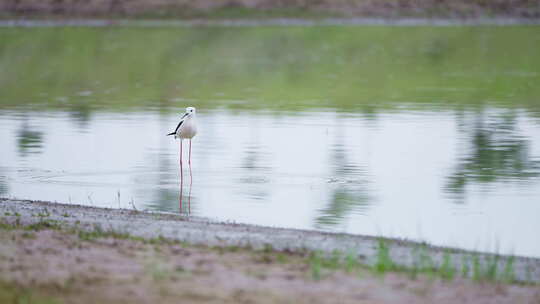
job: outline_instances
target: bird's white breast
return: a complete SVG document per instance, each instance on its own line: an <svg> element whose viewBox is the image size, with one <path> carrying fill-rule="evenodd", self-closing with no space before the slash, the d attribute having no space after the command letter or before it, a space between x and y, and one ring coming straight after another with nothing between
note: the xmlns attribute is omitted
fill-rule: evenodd
<svg viewBox="0 0 540 304"><path fill-rule="evenodd" d="M196 134L197 133L197 129L195 121L195 118L191 117L188 117L181 126L178 133L179 137L183 139L189 139L193 138Z"/></svg>

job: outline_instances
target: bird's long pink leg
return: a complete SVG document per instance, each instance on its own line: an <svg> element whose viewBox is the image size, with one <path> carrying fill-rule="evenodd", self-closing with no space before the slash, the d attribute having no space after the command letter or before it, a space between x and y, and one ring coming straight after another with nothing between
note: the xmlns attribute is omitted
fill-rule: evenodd
<svg viewBox="0 0 540 304"><path fill-rule="evenodd" d="M183 183L183 173L182 152L182 139L180 139L180 177L180 193L179 204L180 212L181 214L183 210L182 205L182 201Z"/></svg>
<svg viewBox="0 0 540 304"><path fill-rule="evenodd" d="M191 167L191 138L189 141L189 158L188 162Z"/></svg>
<svg viewBox="0 0 540 304"><path fill-rule="evenodd" d="M188 162L189 166L190 180L190 188L188 202L188 213L190 213L190 205L191 197L192 181L193 181L192 177L191 160L191 138L189 141L189 157Z"/></svg>

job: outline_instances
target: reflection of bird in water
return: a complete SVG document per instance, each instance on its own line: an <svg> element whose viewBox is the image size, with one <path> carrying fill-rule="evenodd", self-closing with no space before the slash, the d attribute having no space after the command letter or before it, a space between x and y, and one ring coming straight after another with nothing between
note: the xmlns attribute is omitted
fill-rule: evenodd
<svg viewBox="0 0 540 304"><path fill-rule="evenodd" d="M189 139L189 158L188 160L190 176L190 193L191 191L192 176L191 165L191 139L195 136L197 132L196 117L196 111L194 107L187 107L184 115L183 115L174 132L167 134L167 136L174 135L176 140L179 136L180 140L180 174L181 178L180 191L180 212L182 212L182 198L183 176L182 151L182 147L183 139ZM190 203L191 195L189 195L188 212L190 212Z"/></svg>

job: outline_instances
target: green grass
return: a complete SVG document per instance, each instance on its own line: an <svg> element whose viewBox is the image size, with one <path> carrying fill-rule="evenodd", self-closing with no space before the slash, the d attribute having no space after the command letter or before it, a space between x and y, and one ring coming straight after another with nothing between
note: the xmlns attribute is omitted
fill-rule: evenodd
<svg viewBox="0 0 540 304"><path fill-rule="evenodd" d="M40 292L30 289L21 287L13 283L3 282L5 281L0 281L0 303L11 304L58 304L63 303L51 297L47 296Z"/></svg>
<svg viewBox="0 0 540 304"><path fill-rule="evenodd" d="M480 263L480 259L478 255L473 255L472 260L472 269L473 273L472 276L473 280L478 281L480 281L482 278L482 268Z"/></svg>
<svg viewBox="0 0 540 304"><path fill-rule="evenodd" d="M31 232L24 232L22 235L23 238L33 239L37 238L36 237L35 233Z"/></svg>
<svg viewBox="0 0 540 304"><path fill-rule="evenodd" d="M445 250L442 254L440 262L436 262L426 244L419 245L412 251L413 257L413 264L409 266L400 265L393 261L389 241L381 238L377 243L375 259L371 266L363 263L354 252L344 253L337 251L326 254L320 251L306 252L303 259L306 263L309 275L314 280L320 280L337 271L360 275L363 272L370 272L379 275L383 275L389 272L399 272L408 275L412 278L416 278L421 274L431 279L438 278L449 282L458 276L471 279L477 282L488 282L521 283L516 281L514 267L515 257L511 256L504 258L498 255L482 255L478 253L460 253L460 265L456 264L456 257L451 250ZM99 225L95 225L90 229L83 229L79 227L65 228L57 221L44 219L32 224L22 226L18 218L14 223L0 222L0 229L7 230L22 229L22 238L36 238L34 231L47 230L58 230L77 235L81 241L92 241L102 238L111 238L136 241L154 245L157 251L160 245L177 244L184 246L191 246L183 242L168 239L162 236L148 239L113 230L105 230ZM244 251L253 253L256 260L263 263L287 263L291 261L289 256L299 254L280 252L275 250L270 244L259 250L254 250L249 247L230 246L226 247L211 247L219 253Z"/></svg>
<svg viewBox="0 0 540 304"><path fill-rule="evenodd" d="M288 259L287 255L281 252L277 252L276 255L276 261L279 263L283 264L288 263L289 259Z"/></svg>
<svg viewBox="0 0 540 304"><path fill-rule="evenodd" d="M514 265L515 257L513 256L503 257L497 254L495 255L487 255L482 258L482 254L471 254L467 255L463 255L464 260L462 263L462 277L470 277L475 281L501 282L508 283L519 283L516 279ZM520 283L525 283L530 282L530 279L525 281ZM468 272L472 271L472 273Z"/></svg>
<svg viewBox="0 0 540 304"><path fill-rule="evenodd" d="M3 230L13 230L15 227L12 225L4 221L0 221L0 229Z"/></svg>
<svg viewBox="0 0 540 304"><path fill-rule="evenodd" d="M490 281L496 281L498 277L497 272L498 274L499 256L497 255L493 256L488 256L487 259L485 274L484 276Z"/></svg>
<svg viewBox="0 0 540 304"><path fill-rule="evenodd" d="M228 6L218 7L211 9L198 9L186 7L175 7L173 6L160 9L150 7L142 12L136 12L128 14L124 14L116 12L109 12L103 15L91 16L77 16L82 19L106 17L108 19L123 19L140 20L148 19L153 20L157 19L162 20L184 20L199 19L214 20L233 19L237 20L248 19L263 20L273 18L297 18L308 19L335 18L344 17L342 13L330 11L325 11L291 7L283 8L278 7L265 9L233 6ZM52 14L45 12L28 12L22 15L5 11L0 13L0 20L5 19L11 20L23 17L27 20L45 20L49 19L53 20L66 18L65 16Z"/></svg>
<svg viewBox="0 0 540 304"><path fill-rule="evenodd" d="M183 268L179 267L172 269L165 263L161 261L157 260L149 261L145 266L145 270L150 276L154 281L163 281L168 280L179 275L186 275L187 273Z"/></svg>
<svg viewBox="0 0 540 304"><path fill-rule="evenodd" d="M202 18L211 20L214 19L255 19L262 20L272 18L293 18L316 19L332 17L341 17L341 14L330 12L321 12L297 8L284 8L262 9L256 9L244 7L222 7L209 10L183 9L169 9L149 11L136 15L133 17L152 19L173 19L178 20L178 18L187 19L195 19Z"/></svg>
<svg viewBox="0 0 540 304"><path fill-rule="evenodd" d="M468 277L470 276L469 271L470 273L470 263L469 259L467 255L462 255L461 268L461 276L464 277Z"/></svg>
<svg viewBox="0 0 540 304"><path fill-rule="evenodd" d="M46 209L44 209L44 210L33 215L34 216L38 217L43 218L49 217L51 215L49 211Z"/></svg>
<svg viewBox="0 0 540 304"><path fill-rule="evenodd" d="M73 229L73 232L77 234L80 239L86 241L92 241L99 238L108 238L123 239L127 239L139 241L155 242L154 239L145 240L144 238L136 237L124 232L120 232L113 230L104 230L101 225L97 225L93 225L93 229Z"/></svg>
<svg viewBox="0 0 540 304"><path fill-rule="evenodd" d="M47 229L51 229L58 230L62 228L60 222L53 220L40 220L40 221L36 223L30 224L24 227L25 230L36 231L44 230Z"/></svg>
<svg viewBox="0 0 540 304"><path fill-rule="evenodd" d="M0 28L0 67L0 110L28 105L36 109L63 109L82 119L88 118L95 110L126 111L150 107L171 112L187 100L194 106L209 109L226 107L241 110L262 109L291 111L330 108L340 111L355 111L373 114L407 103L413 108L447 109L480 108L487 106L519 108L540 114L540 84L540 40L534 39L540 32L540 26L476 27L388 27L382 26L360 27L263 27L248 28L207 27L195 28L142 28L134 27L112 28ZM153 46L152 52L147 51L148 44Z"/></svg>
<svg viewBox="0 0 540 304"><path fill-rule="evenodd" d="M371 269L376 273L381 274L391 271L403 272L407 274L412 278L416 278L420 273L432 279L437 278L448 281L452 280L458 275L464 278L471 278L475 281L480 282L490 282L521 283L515 280L514 263L515 258L511 256L504 258L498 255L483 255L479 253L466 254L461 252L461 258L460 269L456 264L455 257L450 250L444 250L441 261L436 263L426 244L421 244L412 251L414 263L410 266L397 265L391 258L389 246L385 240L381 239L378 242L376 260ZM499 270L504 265L503 272Z"/></svg>
<svg viewBox="0 0 540 304"><path fill-rule="evenodd" d="M308 254L307 261L311 278L315 280L321 280L325 276L336 271L344 271L348 273L352 273L360 269L365 267L358 262L358 258L351 254L347 255L343 255L340 251L333 251L331 254L327 255L324 253L319 251L315 251Z"/></svg>
<svg viewBox="0 0 540 304"><path fill-rule="evenodd" d="M449 252L445 251L442 264L439 269L441 277L446 280L451 280L454 278L455 274L456 271L453 263L452 258Z"/></svg>
<svg viewBox="0 0 540 304"><path fill-rule="evenodd" d="M511 257L508 257L505 264L504 269L502 276L502 280L505 282L510 283L515 281L515 277L514 268L513 263L514 265L514 256L509 256Z"/></svg>
<svg viewBox="0 0 540 304"><path fill-rule="evenodd" d="M315 280L320 280L322 277L322 273L323 261L324 259L319 252L313 252L310 256L308 260L311 277Z"/></svg>
<svg viewBox="0 0 540 304"><path fill-rule="evenodd" d="M384 240L380 239L379 238L376 257L376 262L373 267L374 271L378 273L384 273L388 271L392 271L397 270L397 267L392 260L390 256L390 250L388 246Z"/></svg>
<svg viewBox="0 0 540 304"><path fill-rule="evenodd" d="M351 273L360 268L361 265L357 256L353 253L350 253L345 256L344 268L347 273Z"/></svg>
<svg viewBox="0 0 540 304"><path fill-rule="evenodd" d="M19 229L23 229L27 231L37 231L47 229L51 229L58 230L62 228L60 222L53 220L42 219L38 222L26 225L22 225L19 216L17 219L12 223L10 223L5 220L0 220L0 229L7 230Z"/></svg>

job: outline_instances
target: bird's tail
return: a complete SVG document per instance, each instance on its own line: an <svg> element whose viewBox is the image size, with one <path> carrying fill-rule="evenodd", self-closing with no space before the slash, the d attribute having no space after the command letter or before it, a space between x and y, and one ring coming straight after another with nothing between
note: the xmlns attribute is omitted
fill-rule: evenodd
<svg viewBox="0 0 540 304"><path fill-rule="evenodd" d="M166 135L168 136L177 134L176 133L176 132L172 132L168 134Z"/></svg>

